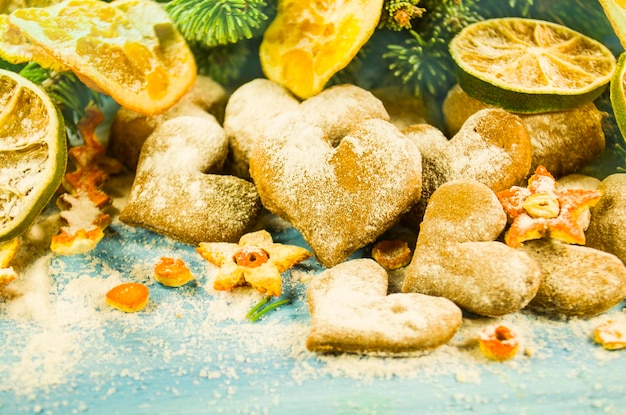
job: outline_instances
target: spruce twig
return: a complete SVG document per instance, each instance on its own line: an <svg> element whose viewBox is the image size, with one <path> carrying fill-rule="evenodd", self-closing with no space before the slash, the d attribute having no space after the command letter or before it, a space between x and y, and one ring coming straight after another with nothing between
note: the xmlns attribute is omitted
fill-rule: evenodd
<svg viewBox="0 0 626 415"><path fill-rule="evenodd" d="M89 88L72 72L56 72L43 68L36 63L30 62L20 69L18 73L22 76L41 86L48 94L52 100L60 109L63 115L66 127L75 134L77 134L76 122L86 116L86 109L89 105L94 104L98 106L102 104L102 96L98 93Z"/></svg>
<svg viewBox="0 0 626 415"><path fill-rule="evenodd" d="M264 28L264 24L268 19L268 4L262 0L174 0L165 4L164 7L185 39L190 42L199 44L205 47L235 43L243 39L250 39L256 34L261 33Z"/></svg>

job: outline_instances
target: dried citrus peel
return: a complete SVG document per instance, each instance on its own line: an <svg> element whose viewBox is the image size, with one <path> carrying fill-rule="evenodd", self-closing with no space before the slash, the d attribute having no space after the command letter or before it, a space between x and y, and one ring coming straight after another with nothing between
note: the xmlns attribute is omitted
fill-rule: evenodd
<svg viewBox="0 0 626 415"><path fill-rule="evenodd" d="M412 256L412 252L406 241L395 239L390 240L382 240L376 243L372 249L372 258L387 270L395 270L406 266L410 263Z"/></svg>
<svg viewBox="0 0 626 415"><path fill-rule="evenodd" d="M30 54L33 60L45 67L50 67L49 55L57 60L60 67L67 67L89 86L94 89L108 94L121 105L137 112L149 115L163 112L175 104L193 85L197 71L194 58L184 39L178 32L167 14L158 3L147 0L119 0L111 3L95 0L68 0L45 8L25 8L14 11L8 18L12 32L16 27L26 41L24 55ZM5 50L5 56L20 56L14 49ZM17 44L24 42L13 34ZM7 32L3 42L0 47L7 44Z"/></svg>
<svg viewBox="0 0 626 415"><path fill-rule="evenodd" d="M584 227L579 218L599 201L602 194L599 190L575 189L558 189L556 180L547 170L544 166L538 166L536 172L530 177L527 188L514 186L509 189L501 191L496 194L511 224L505 235L506 244L515 248L519 247L523 242L548 236L566 243L584 245L585 241Z"/></svg>
<svg viewBox="0 0 626 415"><path fill-rule="evenodd" d="M156 264L154 268L154 276L156 281L163 285L170 287L180 287L195 279L193 275L182 259L178 258L162 257Z"/></svg>
<svg viewBox="0 0 626 415"><path fill-rule="evenodd" d="M608 350L617 350L626 348L626 321L622 320L614 320L610 319L599 325L598 325L594 333L594 341Z"/></svg>
<svg viewBox="0 0 626 415"><path fill-rule="evenodd" d="M149 299L149 289L144 284L133 282L129 282L118 285L109 290L106 295L106 302L111 306L125 312L135 312L143 310L147 304Z"/></svg>
<svg viewBox="0 0 626 415"><path fill-rule="evenodd" d="M0 289L1 289L8 284L17 278L17 274L11 265L12 260L15 258L21 242L20 238L15 238L4 242L0 242Z"/></svg>
<svg viewBox="0 0 626 415"><path fill-rule="evenodd" d="M503 361L513 358L517 352L519 347L519 342L517 334L504 325L491 325L484 328L479 334L478 340L481 353L490 360Z"/></svg>
<svg viewBox="0 0 626 415"><path fill-rule="evenodd" d="M318 0L305 2L297 0L279 0L277 15L266 31L260 47L260 57L263 70L268 78L284 86L300 98L306 99L320 92L331 77L349 63L372 34L379 22L383 4L382 0L335 1L331 2Z"/></svg>

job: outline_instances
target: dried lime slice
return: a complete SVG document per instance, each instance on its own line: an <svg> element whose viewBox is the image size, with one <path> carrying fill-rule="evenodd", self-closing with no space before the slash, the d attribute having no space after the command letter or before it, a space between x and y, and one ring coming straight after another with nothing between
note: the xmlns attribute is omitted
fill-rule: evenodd
<svg viewBox="0 0 626 415"><path fill-rule="evenodd" d="M518 113L536 113L567 109L579 106L594 100L605 90L615 70L616 60L611 51L599 42L564 26L544 21L520 18L496 18L468 25L449 44L450 53L459 70L459 84L470 96L487 103Z"/></svg>
<svg viewBox="0 0 626 415"><path fill-rule="evenodd" d="M626 74L626 51L620 55L615 73L610 84L610 98L614 112L615 118L619 129L623 136L626 137L626 94L625 90Z"/></svg>
<svg viewBox="0 0 626 415"><path fill-rule="evenodd" d="M6 241L23 233L33 222L58 188L64 175L67 158L66 137L62 116L47 94L38 86L13 72L0 69L0 241Z"/></svg>
<svg viewBox="0 0 626 415"><path fill-rule="evenodd" d="M600 3L622 46L622 47L626 48L626 2L623 0L599 0Z"/></svg>

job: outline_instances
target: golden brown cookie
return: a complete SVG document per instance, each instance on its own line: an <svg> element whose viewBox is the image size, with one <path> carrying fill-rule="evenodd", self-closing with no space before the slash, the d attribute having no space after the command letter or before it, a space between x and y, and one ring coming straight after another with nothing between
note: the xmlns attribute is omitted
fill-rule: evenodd
<svg viewBox="0 0 626 415"><path fill-rule="evenodd" d="M325 130L307 120L301 111L278 116L266 138L257 142L251 158L250 171L264 206L273 213L287 220L300 231L320 262L327 267L338 264L360 248L372 242L399 219L419 197L421 189L421 159L418 149L391 123L376 118L361 122L334 147L329 143Z"/></svg>
<svg viewBox="0 0 626 415"><path fill-rule="evenodd" d="M256 79L243 85L233 92L227 103L224 126L230 141L233 173L244 178L250 178L248 170L250 154L255 143L264 140L268 129L272 127L275 117L286 112L301 111L308 121L323 129L329 140L335 144L352 128L361 121L372 118L390 119L382 103L369 92L354 85L339 85L328 88L317 95L300 103L287 89L272 81L265 79Z"/></svg>
<svg viewBox="0 0 626 415"><path fill-rule="evenodd" d="M376 355L403 355L427 352L448 342L460 327L462 320L461 310L451 302L443 298L416 294L387 294L387 272L372 259L356 259L345 262L327 270L316 276L307 288L307 302L311 316L311 328L306 345L310 351L325 353L354 353Z"/></svg>
<svg viewBox="0 0 626 415"><path fill-rule="evenodd" d="M529 133L532 144L532 164L529 171L533 171L540 165L545 166L551 173L557 177L576 172L597 158L605 148L605 138L602 126L603 113L597 109L593 103L569 110L535 114L518 114ZM469 96L461 89L459 85L455 85L449 92L443 104L444 123L449 134L456 134L470 115L482 109L493 107ZM562 156L567 153L567 157Z"/></svg>
<svg viewBox="0 0 626 415"><path fill-rule="evenodd" d="M605 178L597 188L603 193L597 205L593 208L589 226L586 232L586 245L615 255L623 262L626 263L626 174L622 173L616 173Z"/></svg>
<svg viewBox="0 0 626 415"><path fill-rule="evenodd" d="M476 180L463 179L445 183L433 193L426 210L411 263L408 267L403 285L403 291L445 297L467 311L484 316L499 316L517 311L525 307L536 294L540 281L540 272L538 264L526 254L494 240L501 234L506 224L506 216L493 191Z"/></svg>
<svg viewBox="0 0 626 415"><path fill-rule="evenodd" d="M161 124L167 120L180 116L209 117L213 115L219 120L223 119L224 108L227 96L225 89L210 78L202 76L197 76L194 86L180 101L166 112L159 115L147 116L123 107L118 110L114 118L110 129L109 144L109 150L112 155L123 163L125 167L132 171L136 169L142 145L150 134Z"/></svg>
<svg viewBox="0 0 626 415"><path fill-rule="evenodd" d="M519 117L500 109L491 109L480 110L469 117L452 139L448 140L441 131L430 125L414 125L403 131L420 149L423 162L423 185L421 199L405 219L414 225L420 222L431 194L440 186L449 181L467 178L477 180L495 191L499 191L520 183L525 179L531 164L532 147L529 136Z"/></svg>
<svg viewBox="0 0 626 415"><path fill-rule="evenodd" d="M591 316L599 314L608 310L622 301L626 296L626 266L614 255L595 249L584 246L572 245L553 240L539 240L526 243L521 249L537 261L541 269L541 284L537 293L533 300L529 303L528 308L545 313L573 316Z"/></svg>
<svg viewBox="0 0 626 415"><path fill-rule="evenodd" d="M297 110L300 102L285 88L276 82L260 78L245 83L234 91L229 98L225 108L224 127L229 139L230 151L230 168L233 174L249 180L249 156L257 139L264 136L264 131L272 125L272 119L283 112Z"/></svg>
<svg viewBox="0 0 626 415"><path fill-rule="evenodd" d="M120 220L130 225L143 227L191 244L214 241L235 241L252 226L260 209L259 197L253 184L237 177L217 174L225 159L228 149L226 134L214 118L187 117L181 116L165 121L150 135L143 146L135 178L127 204L120 213Z"/></svg>
<svg viewBox="0 0 626 415"><path fill-rule="evenodd" d="M213 287L217 290L231 290L237 287L248 285L269 296L279 296L282 292L282 284L281 273L310 257L311 253L306 249L298 246L281 244L273 242L272 236L265 229L243 235L237 243L213 242L204 242L199 244L197 251L202 257L220 268L214 280Z"/></svg>

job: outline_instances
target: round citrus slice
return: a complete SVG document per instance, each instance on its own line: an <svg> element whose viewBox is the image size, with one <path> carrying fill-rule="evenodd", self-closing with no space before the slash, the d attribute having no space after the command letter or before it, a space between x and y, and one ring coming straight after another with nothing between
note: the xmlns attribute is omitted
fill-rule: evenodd
<svg viewBox="0 0 626 415"><path fill-rule="evenodd" d="M626 51L620 55L615 73L610 84L610 99L614 111L615 119L622 136L626 137L626 90L625 86L626 78Z"/></svg>
<svg viewBox="0 0 626 415"><path fill-rule="evenodd" d="M600 3L609 21L623 48L626 48L626 0L599 0Z"/></svg>
<svg viewBox="0 0 626 415"><path fill-rule="evenodd" d="M28 229L58 188L65 170L67 155L65 130L62 116L47 94L38 86L15 73L0 69L0 241L6 241L19 235Z"/></svg>
<svg viewBox="0 0 626 415"><path fill-rule="evenodd" d="M300 98L306 99L320 92L331 77L350 62L375 30L380 19L383 4L382 0L329 1L315 0L311 1L289 0L279 0L277 15L265 32L260 48L260 59L263 71L268 78L284 86Z"/></svg>
<svg viewBox="0 0 626 415"><path fill-rule="evenodd" d="M483 21L467 26L452 39L449 46L451 55L458 68L459 85L471 96L486 103L519 113L538 113L573 108L592 101L603 93L615 70L616 60L611 51L599 42L564 26L548 22L522 18L498 18Z"/></svg>
<svg viewBox="0 0 626 415"><path fill-rule="evenodd" d="M164 112L176 103L193 85L197 71L193 54L167 14L159 4L150 0L117 0L111 3L97 0L67 0L49 7L17 9L9 17L10 25L18 29L31 46L36 46L71 70L90 87L109 95L121 105L142 114L151 115Z"/></svg>

